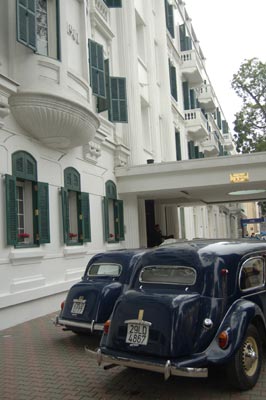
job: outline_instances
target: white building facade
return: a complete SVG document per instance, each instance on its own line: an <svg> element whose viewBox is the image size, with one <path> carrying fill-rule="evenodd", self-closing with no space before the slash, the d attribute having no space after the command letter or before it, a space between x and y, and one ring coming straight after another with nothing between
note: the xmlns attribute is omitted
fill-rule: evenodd
<svg viewBox="0 0 266 400"><path fill-rule="evenodd" d="M234 148L226 120L205 69L205 60L183 2L179 0L3 0L0 4L0 49L0 223L0 329L57 310L69 287L79 279L90 257L96 253L110 249L151 246L150 233L154 223L159 223L165 235L173 234L175 238L211 237L237 237L239 233L239 218L242 209L237 205L190 206L180 205L169 199L141 198L137 195L121 196L118 189L117 171L121 167L153 163L163 163L233 154Z"/></svg>

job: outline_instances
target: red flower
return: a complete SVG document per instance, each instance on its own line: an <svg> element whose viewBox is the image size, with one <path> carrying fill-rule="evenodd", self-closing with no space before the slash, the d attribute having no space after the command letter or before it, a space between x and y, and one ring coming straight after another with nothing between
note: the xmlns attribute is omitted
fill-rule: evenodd
<svg viewBox="0 0 266 400"><path fill-rule="evenodd" d="M69 233L69 237L72 238L74 238L78 236L77 234L73 233Z"/></svg>
<svg viewBox="0 0 266 400"><path fill-rule="evenodd" d="M30 234L26 233L19 233L18 236L18 238L24 238L22 239L26 238L29 238L30 236Z"/></svg>
<svg viewBox="0 0 266 400"><path fill-rule="evenodd" d="M113 238L114 236L111 232L109 235L110 238Z"/></svg>

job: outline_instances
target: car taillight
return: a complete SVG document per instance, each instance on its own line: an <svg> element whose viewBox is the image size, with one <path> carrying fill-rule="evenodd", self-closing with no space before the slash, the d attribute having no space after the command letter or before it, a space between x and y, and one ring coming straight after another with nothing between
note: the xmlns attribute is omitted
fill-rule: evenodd
<svg viewBox="0 0 266 400"><path fill-rule="evenodd" d="M65 301L62 301L61 304L61 310L63 310L65 303Z"/></svg>
<svg viewBox="0 0 266 400"><path fill-rule="evenodd" d="M111 324L111 320L107 320L104 324L104 330L103 330L105 334L108 334L110 325Z"/></svg>
<svg viewBox="0 0 266 400"><path fill-rule="evenodd" d="M228 345L229 341L229 336L228 331L223 331L219 334L218 339L219 347L223 349L226 349Z"/></svg>

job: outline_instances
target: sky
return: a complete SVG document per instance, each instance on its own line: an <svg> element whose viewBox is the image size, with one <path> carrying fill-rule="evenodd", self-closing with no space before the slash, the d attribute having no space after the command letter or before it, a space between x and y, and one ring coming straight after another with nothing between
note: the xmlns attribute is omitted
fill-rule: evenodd
<svg viewBox="0 0 266 400"><path fill-rule="evenodd" d="M234 73L237 73L241 64L245 59L249 59L255 57L259 58L261 62L266 62L266 0L184 0L186 9L188 14L192 20L192 24L201 48L206 59L206 70L210 79L219 102L232 133L234 133L233 128L234 115L241 109L242 102L231 87L231 83Z"/></svg>

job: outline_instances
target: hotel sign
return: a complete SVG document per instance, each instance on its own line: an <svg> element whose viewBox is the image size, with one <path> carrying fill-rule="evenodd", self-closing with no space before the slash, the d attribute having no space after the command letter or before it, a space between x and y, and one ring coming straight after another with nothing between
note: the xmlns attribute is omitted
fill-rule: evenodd
<svg viewBox="0 0 266 400"><path fill-rule="evenodd" d="M248 173L244 172L242 173L234 173L230 174L230 182L233 183L238 183L247 182L249 181L249 177Z"/></svg>

